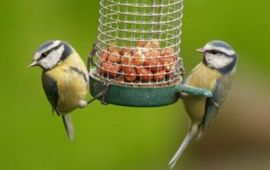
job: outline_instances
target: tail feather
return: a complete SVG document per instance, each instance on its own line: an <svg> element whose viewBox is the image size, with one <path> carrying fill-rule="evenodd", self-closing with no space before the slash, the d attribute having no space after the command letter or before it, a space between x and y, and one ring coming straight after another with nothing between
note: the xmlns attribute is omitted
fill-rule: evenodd
<svg viewBox="0 0 270 170"><path fill-rule="evenodd" d="M198 130L198 126L196 125L192 125L191 128L185 138L177 151L170 161L168 165L169 165L170 169L171 170L172 170L182 154L187 147L188 145L196 134L197 134Z"/></svg>
<svg viewBox="0 0 270 170"><path fill-rule="evenodd" d="M73 126L70 115L68 114L64 114L66 115L61 115L62 119L64 124L65 130L69 139L72 141L74 138L74 131Z"/></svg>

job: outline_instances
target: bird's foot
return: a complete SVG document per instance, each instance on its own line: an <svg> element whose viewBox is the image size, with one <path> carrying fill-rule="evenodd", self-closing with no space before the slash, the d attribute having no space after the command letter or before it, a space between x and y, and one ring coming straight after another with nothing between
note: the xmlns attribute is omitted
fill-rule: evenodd
<svg viewBox="0 0 270 170"><path fill-rule="evenodd" d="M180 98L183 99L187 98L188 96L188 94L184 92L181 92L180 94Z"/></svg>
<svg viewBox="0 0 270 170"><path fill-rule="evenodd" d="M218 108L220 108L220 105L216 102L211 100L211 103Z"/></svg>
<svg viewBox="0 0 270 170"><path fill-rule="evenodd" d="M89 104L96 100L96 99L100 99L101 103L105 105L109 104L106 102L107 91L108 92L110 84L111 83L107 82L105 83L104 84L103 89L93 98L86 103Z"/></svg>

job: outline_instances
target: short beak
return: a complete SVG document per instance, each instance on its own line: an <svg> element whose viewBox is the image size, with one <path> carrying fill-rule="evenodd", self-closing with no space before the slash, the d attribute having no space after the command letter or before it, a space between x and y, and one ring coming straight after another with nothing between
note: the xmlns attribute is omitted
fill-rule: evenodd
<svg viewBox="0 0 270 170"><path fill-rule="evenodd" d="M38 64L37 61L34 60L31 64L28 65L28 67L33 67L37 65Z"/></svg>
<svg viewBox="0 0 270 170"><path fill-rule="evenodd" d="M198 48L200 49L195 50L200 53L204 53L204 49L202 48Z"/></svg>

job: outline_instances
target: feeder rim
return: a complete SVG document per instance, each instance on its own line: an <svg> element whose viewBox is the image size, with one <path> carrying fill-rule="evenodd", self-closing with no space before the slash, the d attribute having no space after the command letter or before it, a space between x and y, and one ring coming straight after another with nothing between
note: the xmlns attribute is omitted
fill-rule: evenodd
<svg viewBox="0 0 270 170"><path fill-rule="evenodd" d="M117 86L129 88L145 89L156 89L167 88L174 87L180 84L181 84L182 80L183 82L182 78L181 78L174 83L172 84L167 84L163 86L154 86L148 87L141 85L143 86L134 86L123 84L119 84L121 83L117 84L112 81L113 82L111 82L107 80L105 81L98 77L94 74L95 70L95 68L91 68L93 69L90 69L89 76L92 76L90 77L98 81L100 81L105 83L107 81L110 83L112 83L112 85Z"/></svg>
<svg viewBox="0 0 270 170"><path fill-rule="evenodd" d="M140 7L144 8L148 7L147 8L159 7L163 8L161 7L167 7L175 5L182 3L183 3L183 0L181 0L167 4L148 4L137 2L138 3L122 2L116 2L112 0L106 0L112 4L123 6L132 7ZM102 4L102 2L99 3Z"/></svg>

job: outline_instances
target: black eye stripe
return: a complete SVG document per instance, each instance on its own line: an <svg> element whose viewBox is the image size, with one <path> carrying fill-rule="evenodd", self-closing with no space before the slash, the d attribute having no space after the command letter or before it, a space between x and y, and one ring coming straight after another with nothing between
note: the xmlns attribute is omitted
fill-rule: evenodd
<svg viewBox="0 0 270 170"><path fill-rule="evenodd" d="M37 61L39 61L44 58L48 56L47 55L52 51L55 50L61 46L62 45L64 44L60 43L59 45L54 47L49 50L42 53L40 59L39 57Z"/></svg>
<svg viewBox="0 0 270 170"><path fill-rule="evenodd" d="M215 50L207 50L206 52L211 54L215 54L214 55L222 52Z"/></svg>
<svg viewBox="0 0 270 170"><path fill-rule="evenodd" d="M215 55L218 54L222 54L227 56L231 56L221 51L217 50L207 50L204 52Z"/></svg>

